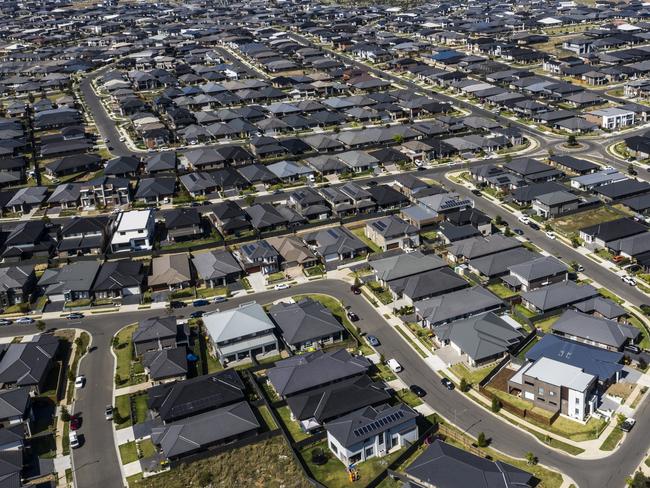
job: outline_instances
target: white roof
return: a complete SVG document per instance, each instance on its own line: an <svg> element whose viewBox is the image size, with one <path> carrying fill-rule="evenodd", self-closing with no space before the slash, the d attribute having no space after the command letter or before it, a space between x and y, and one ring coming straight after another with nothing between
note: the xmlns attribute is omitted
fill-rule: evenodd
<svg viewBox="0 0 650 488"><path fill-rule="evenodd" d="M134 230L145 229L152 213L152 210L135 210L121 213L117 232Z"/></svg>
<svg viewBox="0 0 650 488"><path fill-rule="evenodd" d="M276 327L267 315L262 306L252 301L251 303L243 304L237 308L220 312L216 312L204 315L203 320L205 326L212 339L215 344L240 338L265 331L271 331Z"/></svg>
<svg viewBox="0 0 650 488"><path fill-rule="evenodd" d="M580 368L545 357L542 357L531 366L526 372L527 375L556 386L564 386L573 390L582 392L586 390L587 388L595 378L595 376L585 372Z"/></svg>

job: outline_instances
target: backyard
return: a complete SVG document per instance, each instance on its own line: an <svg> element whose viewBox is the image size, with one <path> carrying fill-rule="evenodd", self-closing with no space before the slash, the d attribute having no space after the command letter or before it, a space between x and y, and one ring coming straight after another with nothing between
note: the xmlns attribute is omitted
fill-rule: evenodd
<svg viewBox="0 0 650 488"><path fill-rule="evenodd" d="M593 225L617 219L625 215L608 206L602 206L597 208L554 219L549 222L554 230L566 236L573 234L577 234L580 229Z"/></svg>
<svg viewBox="0 0 650 488"><path fill-rule="evenodd" d="M307 438L311 436L309 434L302 431L298 422L291 419L291 412L288 406L284 406L277 409L277 412L282 422L288 430L294 442L298 442Z"/></svg>
<svg viewBox="0 0 650 488"><path fill-rule="evenodd" d="M116 387L134 385L142 382L146 379L143 366L134 356L134 350L132 342L132 336L138 325L137 323L128 326L119 331L114 338L113 348L116 358L116 366L115 383Z"/></svg>
<svg viewBox="0 0 650 488"><path fill-rule="evenodd" d="M378 246L365 235L365 226L362 226L351 230L353 234L357 237L374 253L378 253L383 251Z"/></svg>

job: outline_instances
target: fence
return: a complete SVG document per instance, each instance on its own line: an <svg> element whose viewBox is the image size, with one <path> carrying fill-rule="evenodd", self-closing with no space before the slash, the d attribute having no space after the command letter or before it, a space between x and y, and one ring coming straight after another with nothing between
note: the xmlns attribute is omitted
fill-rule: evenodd
<svg viewBox="0 0 650 488"><path fill-rule="evenodd" d="M559 415L559 410L548 416L539 414L530 410L527 408L522 408L510 402L502 397L497 396L492 392L481 386L478 391L490 400L496 397L499 401L503 409L523 419L528 418L539 423L546 425L551 425L556 420Z"/></svg>

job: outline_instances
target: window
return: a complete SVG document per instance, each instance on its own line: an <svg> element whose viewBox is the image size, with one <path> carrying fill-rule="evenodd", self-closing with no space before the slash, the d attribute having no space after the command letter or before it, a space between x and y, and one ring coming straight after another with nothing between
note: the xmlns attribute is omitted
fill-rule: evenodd
<svg viewBox="0 0 650 488"><path fill-rule="evenodd" d="M336 446L333 442L330 442L330 449L336 454L338 454L338 450Z"/></svg>
<svg viewBox="0 0 650 488"><path fill-rule="evenodd" d="M540 397L537 397L537 401L541 402L545 402L545 399Z"/></svg>
<svg viewBox="0 0 650 488"><path fill-rule="evenodd" d="M371 447L366 448L365 453L365 457L368 458L374 455L374 449L371 445Z"/></svg>
<svg viewBox="0 0 650 488"><path fill-rule="evenodd" d="M580 409L576 408L575 411L575 415L580 415Z"/></svg>
<svg viewBox="0 0 650 488"><path fill-rule="evenodd" d="M528 381L524 381L525 384L529 386L534 386L534 384L533 383Z"/></svg>
<svg viewBox="0 0 650 488"><path fill-rule="evenodd" d="M539 395L544 395L544 389L543 387L539 387L538 392Z"/></svg>
<svg viewBox="0 0 650 488"><path fill-rule="evenodd" d="M580 400L581 399L577 398L576 397L575 402L578 406L580 404Z"/></svg>

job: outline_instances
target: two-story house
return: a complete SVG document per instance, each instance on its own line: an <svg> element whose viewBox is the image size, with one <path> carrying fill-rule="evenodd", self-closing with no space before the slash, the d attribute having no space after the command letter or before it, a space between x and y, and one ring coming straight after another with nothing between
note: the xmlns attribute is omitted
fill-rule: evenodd
<svg viewBox="0 0 650 488"><path fill-rule="evenodd" d="M85 208L89 208L124 205L130 203L131 199L130 188L130 184L128 179L114 177L102 176L81 184L80 193L80 198L81 206Z"/></svg>
<svg viewBox="0 0 650 488"><path fill-rule="evenodd" d="M66 221L61 228L57 249L59 257L65 258L69 256L85 255L90 254L100 254L105 249L108 225L108 218L99 216L101 217L77 217Z"/></svg>
<svg viewBox="0 0 650 488"><path fill-rule="evenodd" d="M132 251L139 251L150 250L153 248L154 234L154 228L155 224L153 211L148 209L146 210L137 210L125 212L121 212L116 219L115 230L111 242L111 252Z"/></svg>
<svg viewBox="0 0 650 488"><path fill-rule="evenodd" d="M420 242L419 233L417 228L400 218L394 215L390 215L368 223L365 225L364 232L367 237L384 251L397 248L406 249L419 247Z"/></svg>
<svg viewBox="0 0 650 488"><path fill-rule="evenodd" d="M271 246L266 240L262 240L255 242L242 245L235 254L240 261L244 269L249 273L260 272L263 274L270 274L279 271L279 260L280 256L276 249Z"/></svg>

